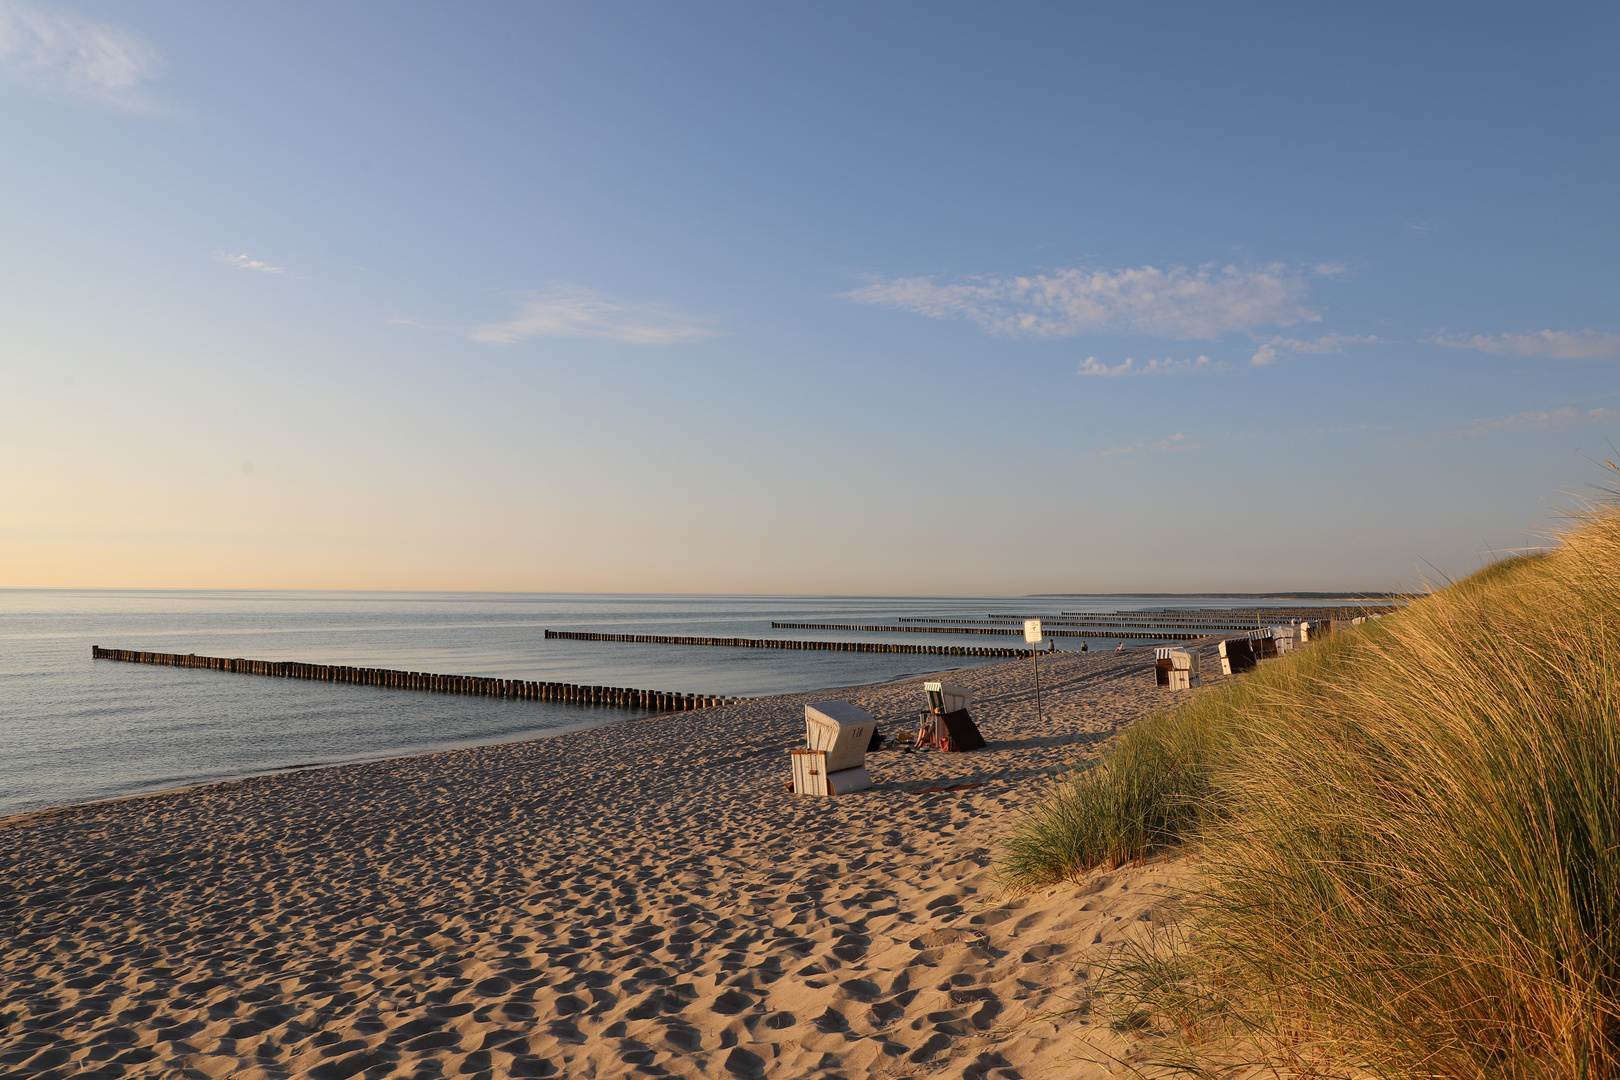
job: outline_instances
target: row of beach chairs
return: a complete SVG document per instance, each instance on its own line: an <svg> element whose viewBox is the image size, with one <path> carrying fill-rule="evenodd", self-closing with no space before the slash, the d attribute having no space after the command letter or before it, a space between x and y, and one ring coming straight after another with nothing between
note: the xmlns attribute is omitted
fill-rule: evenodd
<svg viewBox="0 0 1620 1080"><path fill-rule="evenodd" d="M1249 632L1245 637L1220 641L1217 647L1223 674L1228 676L1253 670L1261 661L1274 659L1310 642L1326 636L1335 630L1335 620L1321 619L1282 626L1263 627ZM1163 647L1155 649L1155 685L1183 690L1201 686L1199 654L1193 650ZM1382 614L1349 619L1349 626L1360 626L1370 618L1381 618Z"/></svg>
<svg viewBox="0 0 1620 1080"><path fill-rule="evenodd" d="M1322 619L1285 626L1266 627L1249 632L1245 638L1223 640L1217 644L1223 674L1230 675L1251 670L1261 661L1276 658L1312 641L1326 636L1335 630L1335 620ZM1366 616L1349 619L1349 625L1358 626L1366 621Z"/></svg>
<svg viewBox="0 0 1620 1080"><path fill-rule="evenodd" d="M873 782L865 766L866 753L882 744L875 717L842 699L805 705L805 748L791 750L793 790L797 793L824 796L842 795L870 788ZM949 751L975 750L987 745L969 713L971 691L945 682L928 682L923 685L929 705L915 743ZM1223 640L1217 644L1223 675L1249 672L1262 660L1273 659L1333 630L1330 619L1256 629L1242 638ZM1176 691L1202 687L1200 653L1186 648L1164 647L1155 649L1155 683ZM1366 621L1357 617L1351 625Z"/></svg>

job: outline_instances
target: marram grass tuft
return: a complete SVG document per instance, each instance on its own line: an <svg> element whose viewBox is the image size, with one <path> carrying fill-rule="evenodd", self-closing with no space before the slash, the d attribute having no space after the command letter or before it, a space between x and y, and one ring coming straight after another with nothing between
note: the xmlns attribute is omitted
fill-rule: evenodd
<svg viewBox="0 0 1620 1080"><path fill-rule="evenodd" d="M1167 1054L1195 1072L1258 1063L1295 1075L1620 1080L1620 513L1590 513L1547 554L1506 560L1377 622L1304 650L1128 732L1105 760L1058 791L1009 843L1001 869L1012 886L1034 888L1183 841L1195 852L1202 882L1173 931L1115 968L1112 984L1131 1010L1158 1017L1157 1030L1181 1033Z"/></svg>

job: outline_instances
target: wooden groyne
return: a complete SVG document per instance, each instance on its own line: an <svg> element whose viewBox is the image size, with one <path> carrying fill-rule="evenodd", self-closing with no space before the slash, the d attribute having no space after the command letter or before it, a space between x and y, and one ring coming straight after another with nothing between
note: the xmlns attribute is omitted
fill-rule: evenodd
<svg viewBox="0 0 1620 1080"><path fill-rule="evenodd" d="M1020 648L959 646L905 645L880 643L813 641L786 639L716 638L704 637L574 632L546 630L545 638L589 641L644 643L802 650L911 654L996 658L1018 658L1028 656L1028 650Z"/></svg>
<svg viewBox="0 0 1620 1080"><path fill-rule="evenodd" d="M288 661L272 661L108 649L92 646L92 658L168 666L205 669L273 677L303 679L432 692L560 702L601 707L619 707L655 712L687 711L737 702L738 698L561 683L450 675Z"/></svg>
<svg viewBox="0 0 1620 1080"><path fill-rule="evenodd" d="M1002 617L994 616L986 618L944 618L912 617L896 616L896 622L904 624L924 624L944 626L1007 625L1016 621L1021 623L1023 617L1016 618L1009 616ZM1027 618L1039 618L1045 621L1053 620L1052 616L1032 616Z"/></svg>
<svg viewBox="0 0 1620 1080"><path fill-rule="evenodd" d="M771 629L829 630L855 632L897 632L1008 635L1023 635L1022 627L1015 629L1007 627L964 627L941 625L919 626L883 624L866 625L856 624L817 624L772 621Z"/></svg>
<svg viewBox="0 0 1620 1080"><path fill-rule="evenodd" d="M857 632L902 632L947 634L951 633L1005 636L1023 636L1023 627L970 627L948 626L815 624L771 622L772 629L800 629ZM1168 630L1163 631L1073 630L1047 629L1043 623L1043 636L1094 637L1114 639L1197 640L1210 634ZM873 645L873 651L887 651L887 646ZM901 648L925 649L929 647L918 646ZM1012 650L1022 655L1024 650ZM934 647L947 650L952 647Z"/></svg>
<svg viewBox="0 0 1620 1080"><path fill-rule="evenodd" d="M1260 619L1272 624L1293 619L1322 619L1345 620L1362 615L1385 614L1398 610L1398 606L1384 604L1334 608L1221 609L1154 610L1109 612L1063 612L1058 615L1024 615L990 614L982 618L949 618L902 616L895 618L898 623L948 625L1002 625L1022 623L1025 619L1037 619L1056 625L1122 625L1149 626L1182 624L1200 626L1240 622L1247 624Z"/></svg>
<svg viewBox="0 0 1620 1080"><path fill-rule="evenodd" d="M1102 618L1114 619L1147 618L1157 621L1211 619L1223 621L1252 621L1259 619L1270 625L1295 619L1343 619L1372 614L1386 614L1398 610L1401 605L1385 603L1371 603L1357 606L1223 609L1162 609L1150 611L1100 613L1082 612L1062 612L1062 617L1087 619Z"/></svg>
<svg viewBox="0 0 1620 1080"><path fill-rule="evenodd" d="M1207 620L1125 619L1102 617L1091 619L1078 619L1029 616L1042 619L1043 628L1052 627L1102 628L1123 627L1142 629L1166 628L1171 629L1207 629L1212 630L1253 629L1249 619L1241 622ZM977 626L1000 628L999 632L1021 633L1023 619L1004 618L932 620L912 617L898 617L897 622L907 624L906 629L916 626L919 632L928 632L928 627L940 628L932 632L956 632L948 628ZM883 629L897 629L885 625Z"/></svg>

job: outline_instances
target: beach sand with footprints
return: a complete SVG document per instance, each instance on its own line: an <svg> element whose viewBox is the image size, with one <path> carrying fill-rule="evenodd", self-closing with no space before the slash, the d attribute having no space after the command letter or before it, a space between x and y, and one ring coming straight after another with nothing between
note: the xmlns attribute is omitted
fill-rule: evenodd
<svg viewBox="0 0 1620 1080"><path fill-rule="evenodd" d="M1030 663L1016 660L952 675L977 693L973 712L991 747L971 754L879 752L867 758L874 789L823 800L787 792L788 749L803 742L803 704L836 696L867 708L889 734L912 726L925 701L918 681L765 699L524 742L283 774L0 821L0 965L0 1071L15 1075L366 1076L1040 1077L1109 1075L1134 1044L1089 1014L1085 960L1144 929L1188 873L1175 861L1118 870L1007 903L990 872L997 845L1055 772L1097 749L1121 725L1183 696L1153 686L1151 649L1113 653L1042 656L1045 719L1036 721ZM1221 679L1206 654L1206 682Z"/></svg>

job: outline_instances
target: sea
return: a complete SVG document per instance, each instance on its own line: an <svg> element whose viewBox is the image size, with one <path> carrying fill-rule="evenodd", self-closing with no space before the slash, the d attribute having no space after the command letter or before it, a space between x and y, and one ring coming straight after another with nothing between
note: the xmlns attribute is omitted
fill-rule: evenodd
<svg viewBox="0 0 1620 1080"><path fill-rule="evenodd" d="M1264 601L1140 597L986 598L0 589L0 816L270 773L521 740L625 722L639 715L624 709L438 694L91 659L91 647L347 665L727 696L757 696L863 685L996 661L942 656L548 640L544 630L987 646L1021 645L1019 637L772 629L771 622L878 624L902 618L981 619L990 614L1056 617L1063 611L1148 610L1165 607L1252 607ZM1091 650L1114 648L1114 639L1090 639ZM1061 638L1058 648L1079 650L1082 639Z"/></svg>

